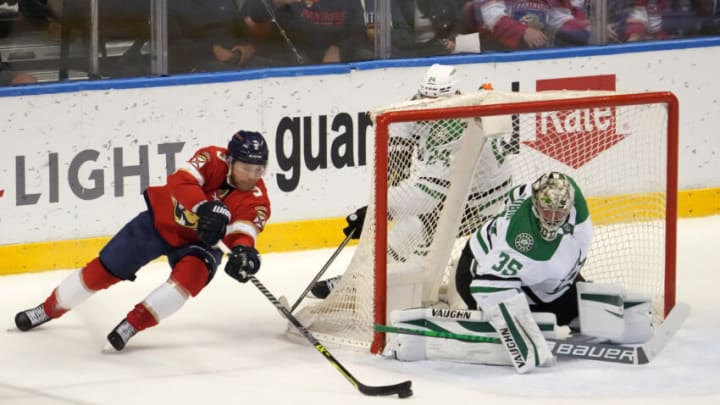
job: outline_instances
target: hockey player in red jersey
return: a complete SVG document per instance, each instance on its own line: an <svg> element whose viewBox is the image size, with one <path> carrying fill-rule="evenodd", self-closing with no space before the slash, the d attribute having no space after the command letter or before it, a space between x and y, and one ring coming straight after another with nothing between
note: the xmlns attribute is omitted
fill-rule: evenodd
<svg viewBox="0 0 720 405"><path fill-rule="evenodd" d="M19 330L26 331L59 317L83 302L96 292L124 280L133 281L138 270L157 257L166 256L172 270L169 278L132 309L106 338L119 352L136 333L157 324L180 309L190 296L194 297L210 282L221 260L221 251L214 247L221 239L232 249L224 269L227 274L241 282L247 282L247 276L257 273L260 266L260 257L255 247L256 239L270 216L270 202L262 179L268 160L268 147L261 133L241 130L233 135L227 147L208 146L197 150L185 166L169 176L165 185L148 187L144 193L147 209L128 222L85 267L72 273L56 287L45 301L36 307L18 313L14 320Z"/></svg>

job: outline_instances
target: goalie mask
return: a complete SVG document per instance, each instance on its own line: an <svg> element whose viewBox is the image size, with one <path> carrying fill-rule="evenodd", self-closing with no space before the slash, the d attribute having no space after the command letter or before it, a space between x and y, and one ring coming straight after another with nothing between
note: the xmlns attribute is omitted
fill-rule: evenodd
<svg viewBox="0 0 720 405"><path fill-rule="evenodd" d="M532 184L532 202L534 215L538 218L540 225L541 236L544 240L551 241L556 238L558 229L565 223L574 204L574 189L568 177L562 173L554 172L549 172L541 177Z"/></svg>
<svg viewBox="0 0 720 405"><path fill-rule="evenodd" d="M419 89L419 96L426 98L434 98L451 96L457 94L457 91L455 78L456 70L454 66L450 66L437 64L433 64L428 70L424 79Z"/></svg>

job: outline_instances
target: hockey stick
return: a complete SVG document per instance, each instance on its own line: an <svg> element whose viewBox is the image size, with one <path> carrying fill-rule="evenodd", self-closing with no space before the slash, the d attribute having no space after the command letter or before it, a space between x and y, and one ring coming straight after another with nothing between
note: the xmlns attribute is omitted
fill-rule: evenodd
<svg viewBox="0 0 720 405"><path fill-rule="evenodd" d="M385 325L375 324L375 332L393 333L414 335L432 337L443 338L470 342L491 343L501 343L500 338L462 334L458 334L450 332L431 330L414 329Z"/></svg>
<svg viewBox="0 0 720 405"><path fill-rule="evenodd" d="M547 339L553 354L560 357L601 361L635 365L641 365L649 363L658 355L681 326L689 314L689 306L684 303L677 303L668 316L656 329L652 337L645 343L638 345L623 345L608 343L597 343L590 337L581 335L564 339ZM471 342L494 343L502 343L499 338L462 334L439 331L403 328L384 325L375 325L375 330L388 333L398 333L450 339Z"/></svg>
<svg viewBox="0 0 720 405"><path fill-rule="evenodd" d="M342 251L352 238L355 232L354 228L346 237L341 243L338 247L333 253L325 264L311 281L306 288L300 295L290 309L290 312L293 312L310 291L318 280L319 280L335 259L339 254Z"/></svg>
<svg viewBox="0 0 720 405"><path fill-rule="evenodd" d="M257 278L251 275L247 277L258 289L284 316L315 348L319 352L354 386L363 394L371 396L387 396L397 394L399 398L406 398L412 396L411 380L396 384L381 386L369 386L361 383L336 359L332 355L329 350L320 343L292 314ZM230 250L221 240L216 246L220 248L225 254L232 254Z"/></svg>

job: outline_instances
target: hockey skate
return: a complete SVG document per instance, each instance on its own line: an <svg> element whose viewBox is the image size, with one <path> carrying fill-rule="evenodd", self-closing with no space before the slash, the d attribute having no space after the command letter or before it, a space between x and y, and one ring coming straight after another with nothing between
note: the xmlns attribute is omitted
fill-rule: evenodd
<svg viewBox="0 0 720 405"><path fill-rule="evenodd" d="M325 299L336 286L340 280L342 276L339 275L334 277L316 282L314 286L310 290L311 294L316 298Z"/></svg>
<svg viewBox="0 0 720 405"><path fill-rule="evenodd" d="M43 307L43 303L37 306L37 307L20 312L16 314L15 319L15 323L18 329L22 331L27 331L49 321L51 319L46 313Z"/></svg>
<svg viewBox="0 0 720 405"><path fill-rule="evenodd" d="M138 331L126 320L128 319L123 319L113 330L107 337L110 344L118 351L122 351L126 345L130 338L132 338Z"/></svg>

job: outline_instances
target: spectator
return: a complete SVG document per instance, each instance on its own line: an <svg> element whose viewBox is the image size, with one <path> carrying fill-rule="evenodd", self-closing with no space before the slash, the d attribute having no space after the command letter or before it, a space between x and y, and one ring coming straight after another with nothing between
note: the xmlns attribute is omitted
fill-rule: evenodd
<svg viewBox="0 0 720 405"><path fill-rule="evenodd" d="M663 14L663 31L673 38L682 38L703 35L714 35L708 31L714 6L709 0L669 0L668 5Z"/></svg>
<svg viewBox="0 0 720 405"><path fill-rule="evenodd" d="M606 43L617 43L624 42L625 38L625 22L630 4L633 0L607 0L606 5L607 12ZM573 17L580 19L590 19L592 12L592 0L570 0L570 7Z"/></svg>
<svg viewBox="0 0 720 405"><path fill-rule="evenodd" d="M173 0L168 3L168 63L169 73L209 72L239 69L250 65L256 49L247 26L243 20L243 11L235 0Z"/></svg>
<svg viewBox="0 0 720 405"><path fill-rule="evenodd" d="M7 63L2 62L0 65L0 86L28 84L36 83L37 81L33 76L27 73L13 70L10 67Z"/></svg>
<svg viewBox="0 0 720 405"><path fill-rule="evenodd" d="M663 18L663 14L667 6L666 0L637 0L630 6L625 23L625 42L631 42L653 40L667 39L668 35L663 30L662 22Z"/></svg>
<svg viewBox="0 0 720 405"><path fill-rule="evenodd" d="M392 57L408 57L441 55L452 53L455 49L455 37L464 31L464 21L462 13L462 3L455 0L449 1L415 0L392 0L392 29L391 33Z"/></svg>
<svg viewBox="0 0 720 405"><path fill-rule="evenodd" d="M473 0L469 7L472 20L480 35L481 47L485 51L546 48L556 46L573 46L586 45L589 39L590 29L590 22L583 16L577 16L573 14L572 7L569 0Z"/></svg>
<svg viewBox="0 0 720 405"><path fill-rule="evenodd" d="M273 40L276 50L272 56L281 64L308 64L331 63L372 59L373 55L367 36L363 7L359 0L250 0L249 10L251 22L254 26L263 27L268 30L266 40Z"/></svg>

